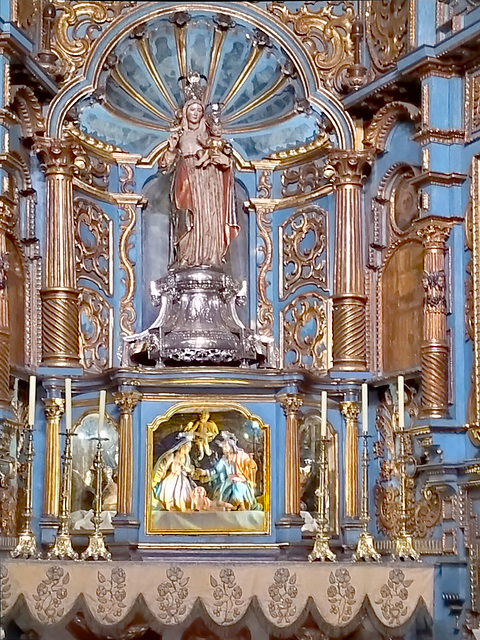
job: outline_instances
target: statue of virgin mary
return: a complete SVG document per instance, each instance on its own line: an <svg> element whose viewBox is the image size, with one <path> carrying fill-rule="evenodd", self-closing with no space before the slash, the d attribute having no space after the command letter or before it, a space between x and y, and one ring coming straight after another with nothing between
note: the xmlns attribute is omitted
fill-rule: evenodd
<svg viewBox="0 0 480 640"><path fill-rule="evenodd" d="M160 169L174 171L172 189L175 208L187 217L183 230L179 231L178 225L174 225L172 236L174 260L174 266L183 267L212 266L218 267L224 263L228 248L239 231L235 216L233 175L231 147L221 136L221 127L217 117L207 121L204 106L200 98L195 96L188 99L183 106L181 120L168 139L166 148L160 159Z"/></svg>

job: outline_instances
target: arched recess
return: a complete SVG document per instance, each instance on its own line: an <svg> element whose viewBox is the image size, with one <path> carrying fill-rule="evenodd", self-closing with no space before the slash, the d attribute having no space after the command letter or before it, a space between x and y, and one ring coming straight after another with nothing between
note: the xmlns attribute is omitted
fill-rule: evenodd
<svg viewBox="0 0 480 640"><path fill-rule="evenodd" d="M385 263L379 278L379 287L381 294L382 320L381 332L382 338L382 369L384 373L390 373L402 370L407 371L421 368L421 354L420 350L422 338L423 316L423 286L422 282L423 268L423 247L420 241L411 239L401 243L391 254Z"/></svg>
<svg viewBox="0 0 480 640"><path fill-rule="evenodd" d="M68 112L74 105L95 93L98 87L102 73L112 62L112 54L119 43L132 35L137 39L146 25L157 19L168 17L180 12L209 12L213 15L222 16L216 38L212 45L212 53L218 56L220 35L226 31L225 24L232 19L259 31L267 37L268 46L272 43L284 52L289 64L285 69L286 75L295 75L302 86L305 100L326 116L331 123L337 139L339 148L351 148L354 140L354 128L352 120L336 97L317 85L315 75L309 59L300 42L284 24L274 16L255 6L238 2L229 3L228 14L218 5L203 3L191 3L184 6L175 2L160 3L143 3L128 14L119 16L104 28L102 33L96 40L86 56L83 71L60 92L52 102L46 121L47 135L56 138L61 136L63 125ZM186 70L185 60L179 59L182 70ZM154 65L150 65L152 72L156 76ZM66 41L66 46L72 45L72 41Z"/></svg>

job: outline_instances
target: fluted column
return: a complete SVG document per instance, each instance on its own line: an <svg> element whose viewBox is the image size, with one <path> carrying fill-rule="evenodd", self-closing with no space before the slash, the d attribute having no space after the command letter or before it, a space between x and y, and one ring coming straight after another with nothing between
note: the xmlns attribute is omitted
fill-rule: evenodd
<svg viewBox="0 0 480 640"><path fill-rule="evenodd" d="M296 395L286 395L281 398L282 407L286 417L285 469L285 480L284 511L287 516L300 514L300 462L298 412L303 403L303 399Z"/></svg>
<svg viewBox="0 0 480 640"><path fill-rule="evenodd" d="M423 276L422 280L424 289L423 338L421 349L422 377L422 412L426 415L433 417L441 417L446 415L448 407L448 359L449 351L447 339L446 298L445 247L450 231L450 226L429 224L417 232L424 246L423 265Z"/></svg>
<svg viewBox="0 0 480 640"><path fill-rule="evenodd" d="M341 413L345 421L345 438L344 461L344 486L345 514L346 518L359 518L359 465L358 442L358 417L360 410L358 404L352 401L347 401L340 404Z"/></svg>
<svg viewBox="0 0 480 640"><path fill-rule="evenodd" d="M132 515L133 466L133 428L132 415L135 407L141 398L141 394L134 390L131 391L124 391L114 394L115 401L120 411L120 420L118 474L118 492L117 513L123 515Z"/></svg>
<svg viewBox="0 0 480 640"><path fill-rule="evenodd" d="M8 297L9 293L8 286L8 259L6 241L6 232L11 225L14 219L14 206L12 201L5 196L0 196L0 404L8 405L10 401L10 337L9 302Z"/></svg>
<svg viewBox="0 0 480 640"><path fill-rule="evenodd" d="M76 286L74 228L73 195L72 186L74 158L69 141L37 138L36 149L40 152L45 169L47 193L46 240L46 253L44 275L44 284L41 294L42 299L43 337L43 363L52 366L79 366L78 300L78 293Z"/></svg>
<svg viewBox="0 0 480 640"><path fill-rule="evenodd" d="M43 501L43 513L47 516L59 516L59 510L61 470L60 459L60 423L64 410L64 400L59 398L45 398L44 400L46 423L45 446L45 461Z"/></svg>
<svg viewBox="0 0 480 640"><path fill-rule="evenodd" d="M336 151L331 154L324 173L332 180L335 190L335 245L333 315L333 358L334 368L341 370L364 370L366 366L366 345L365 314L366 300L364 282L364 267L363 250L361 234L362 186L370 170L371 156L365 153L349 151Z"/></svg>

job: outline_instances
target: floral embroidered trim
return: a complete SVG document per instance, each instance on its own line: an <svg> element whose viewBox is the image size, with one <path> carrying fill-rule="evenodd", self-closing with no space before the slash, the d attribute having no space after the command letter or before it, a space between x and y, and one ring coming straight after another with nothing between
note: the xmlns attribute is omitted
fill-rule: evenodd
<svg viewBox="0 0 480 640"><path fill-rule="evenodd" d="M97 578L100 585L96 590L96 595L99 603L97 607L97 612L101 614L102 620L111 623L116 622L118 618L122 615L122 611L127 605L123 602L126 597L126 573L124 569L117 567L112 569L110 579L106 578L99 570L97 573Z"/></svg>
<svg viewBox="0 0 480 640"><path fill-rule="evenodd" d="M332 614L337 615L337 619L339 624L348 622L352 615L352 607L356 602L355 597L356 589L350 584L351 576L349 572L346 568L340 568L330 572L329 579L330 585L327 590L327 596L331 605L330 610Z"/></svg>
<svg viewBox="0 0 480 640"><path fill-rule="evenodd" d="M269 603L269 611L272 618L277 619L279 624L287 624L291 622L291 617L295 615L296 611L294 604L294 600L297 596L298 590L295 585L296 581L296 574L290 575L290 571L285 568L276 569L273 579L273 583L269 587L268 592L271 599Z"/></svg>
<svg viewBox="0 0 480 640"><path fill-rule="evenodd" d="M408 597L408 587L412 584L413 580L405 580L405 575L403 571L399 569L390 570L388 582L382 586L380 590L381 599L374 601L381 606L381 613L383 617L391 626L402 624L401 618L406 616L408 611L406 604Z"/></svg>
<svg viewBox="0 0 480 640"><path fill-rule="evenodd" d="M179 617L186 613L186 608L185 602L189 593L187 587L190 577L184 577L184 573L181 568L177 566L173 566L166 570L167 581L163 582L157 586L157 590L160 597L156 599L159 603L159 617L167 623L179 622Z"/></svg>
<svg viewBox="0 0 480 640"><path fill-rule="evenodd" d="M66 586L69 583L70 577L69 573L64 571L63 567L53 566L46 571L46 577L37 585L36 592L32 597L36 603L35 608L38 613L39 620L43 622L54 623L58 621L64 614L64 607L61 605L63 600L67 597L68 593Z"/></svg>
<svg viewBox="0 0 480 640"><path fill-rule="evenodd" d="M213 588L213 597L216 602L213 611L214 616L221 618L221 622L225 623L234 622L236 618L240 615L239 605L243 604L242 596L243 592L240 586L236 584L236 578L233 570L228 568L220 570L219 577L219 581L211 575L210 578L210 583Z"/></svg>

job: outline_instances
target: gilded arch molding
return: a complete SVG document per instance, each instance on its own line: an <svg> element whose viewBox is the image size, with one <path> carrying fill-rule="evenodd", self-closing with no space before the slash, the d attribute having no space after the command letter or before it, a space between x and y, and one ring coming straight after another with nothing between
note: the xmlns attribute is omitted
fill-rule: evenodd
<svg viewBox="0 0 480 640"><path fill-rule="evenodd" d="M367 129L365 137L363 141L366 147L372 148L378 153L385 151L387 138L395 124L401 120L411 120L414 124L419 124L421 115L419 108L412 104L406 102L396 101L390 103L383 107L376 113Z"/></svg>
<svg viewBox="0 0 480 640"><path fill-rule="evenodd" d="M60 137L65 117L68 111L76 102L91 95L96 89L100 75L109 55L121 40L141 27L147 20L168 15L175 12L200 10L206 12L221 13L221 8L217 5L202 3L189 3L181 4L170 2L155 6L151 3L145 3L113 18L107 23L102 24L103 29L100 35L92 42L91 47L85 47L83 42L73 40L65 41L63 54L68 60L68 48L78 56L84 50L82 63L78 65L78 76L67 82L64 90L60 92L52 102L46 121L46 131L53 137ZM228 8L228 14L231 18L244 21L253 27L259 29L280 45L295 67L295 71L304 88L308 102L322 110L332 122L340 148L351 148L354 140L354 126L350 117L344 110L339 100L319 86L312 65L300 40L278 19L261 9L253 6L246 6L238 2L231 2ZM79 3L76 8L79 12L83 3Z"/></svg>

